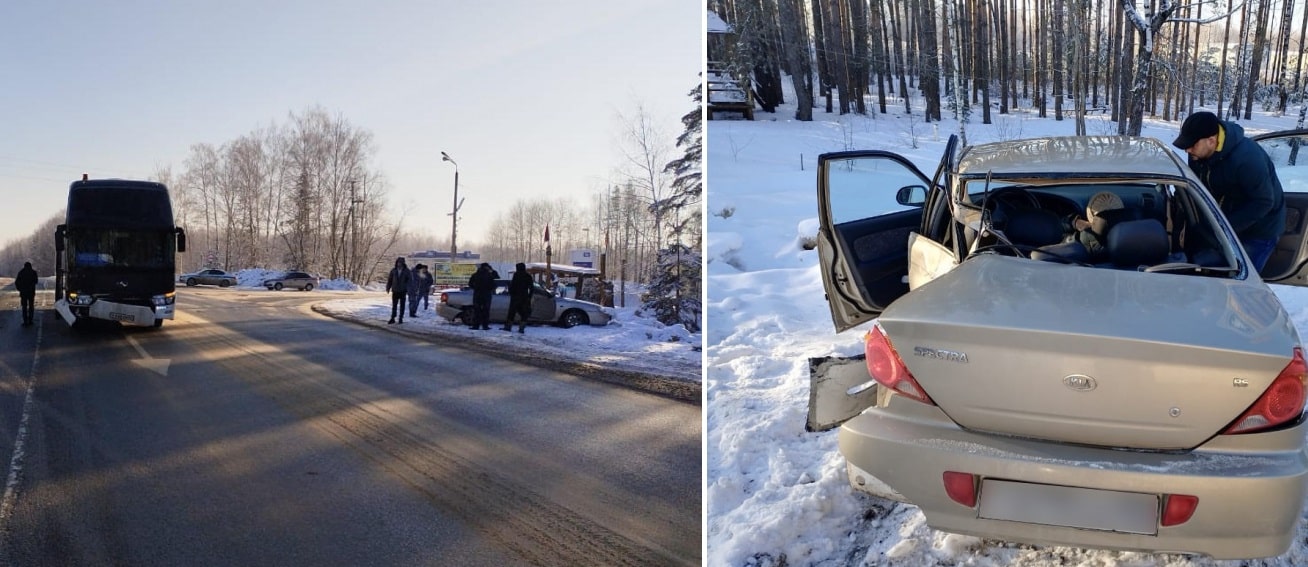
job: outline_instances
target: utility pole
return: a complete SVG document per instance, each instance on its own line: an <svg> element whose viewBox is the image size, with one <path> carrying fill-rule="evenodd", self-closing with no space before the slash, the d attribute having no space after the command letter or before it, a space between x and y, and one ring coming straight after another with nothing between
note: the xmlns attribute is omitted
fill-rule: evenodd
<svg viewBox="0 0 1308 567"><path fill-rule="evenodd" d="M364 200L356 198L355 185L357 181L350 179L351 193L351 198L349 210L349 227L351 238L349 261L346 267L346 277L352 280L356 279L362 279L362 268L358 265L357 228L357 217L355 211L356 205L364 202ZM360 269L360 273L356 274L350 272L354 269Z"/></svg>
<svg viewBox="0 0 1308 567"><path fill-rule="evenodd" d="M442 151L441 153L443 161L447 161L453 164L455 168L453 208L451 213L452 221L451 249L450 258L450 268L452 273L455 260L457 254L457 227L458 213L462 203L459 199L458 194L459 171L457 162L450 157L446 152Z"/></svg>
<svg viewBox="0 0 1308 567"><path fill-rule="evenodd" d="M628 190L623 193L623 198L621 202L621 210L623 217L623 241L621 253L620 270L620 307L625 308L626 306L625 302L626 296L625 289L625 285L627 278L627 271L628 255L631 249L631 226L633 221L629 204L626 198L630 193L628 185Z"/></svg>

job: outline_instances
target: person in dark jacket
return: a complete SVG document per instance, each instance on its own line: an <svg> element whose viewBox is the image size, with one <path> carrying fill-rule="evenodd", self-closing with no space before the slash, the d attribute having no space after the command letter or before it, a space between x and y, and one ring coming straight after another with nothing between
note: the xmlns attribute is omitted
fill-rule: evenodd
<svg viewBox="0 0 1308 567"><path fill-rule="evenodd" d="M412 267L411 274L410 283L407 289L407 297L409 314L411 318L416 318L420 300L421 299L422 275L425 266L420 263Z"/></svg>
<svg viewBox="0 0 1308 567"><path fill-rule="evenodd" d="M489 311L499 275L488 263L482 263L474 274L469 278L469 286L473 292L473 315L471 323L471 329L489 330Z"/></svg>
<svg viewBox="0 0 1308 567"><path fill-rule="evenodd" d="M419 294L422 301L424 310L428 310L429 306L429 300L434 283L434 278L429 271L429 267L425 265L421 265L421 269L415 279L419 287Z"/></svg>
<svg viewBox="0 0 1308 567"><path fill-rule="evenodd" d="M389 272L386 286L386 290L391 293L392 311L388 324L395 324L398 311L398 323L402 324L406 305L407 290L411 283L412 276L403 257L397 257L393 269Z"/></svg>
<svg viewBox="0 0 1308 567"><path fill-rule="evenodd" d="M525 326L531 311L530 303L533 282L531 276L527 273L525 263L518 262L509 286L510 303L504 326L501 330L510 331L516 314L520 319L518 333L525 333Z"/></svg>
<svg viewBox="0 0 1308 567"><path fill-rule="evenodd" d="M1236 123L1221 120L1212 112L1202 111L1187 116L1173 145L1187 152L1189 167L1195 171L1215 198L1240 240L1256 270L1263 269L1285 227L1285 205L1282 187L1271 159L1257 143L1244 135L1244 129Z"/></svg>
<svg viewBox="0 0 1308 567"><path fill-rule="evenodd" d="M23 267L18 273L15 280L14 285L19 294L21 306L23 325L29 325L33 324L34 318L34 299L38 276L37 272L33 269L30 262L25 262Z"/></svg>

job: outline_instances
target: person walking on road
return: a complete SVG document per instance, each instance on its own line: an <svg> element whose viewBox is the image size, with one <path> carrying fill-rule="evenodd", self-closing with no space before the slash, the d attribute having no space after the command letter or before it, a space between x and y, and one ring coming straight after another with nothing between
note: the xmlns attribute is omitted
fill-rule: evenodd
<svg viewBox="0 0 1308 567"><path fill-rule="evenodd" d="M396 318L398 312L398 323L402 325L406 306L406 299L408 287L411 283L412 275L405 262L404 257L397 257L393 268L388 275L386 290L391 293L391 300L392 306L391 317L387 324L393 324L397 322Z"/></svg>
<svg viewBox="0 0 1308 567"><path fill-rule="evenodd" d="M474 330L489 330L489 312L498 277L498 273L487 263L482 263L474 274L469 278L469 286L473 292L473 315L470 327Z"/></svg>
<svg viewBox="0 0 1308 567"><path fill-rule="evenodd" d="M525 333L525 326L531 311L530 303L533 282L531 276L527 273L525 263L518 262L509 286L510 303L504 326L501 330L510 331L516 314L520 319L518 333Z"/></svg>
<svg viewBox="0 0 1308 567"><path fill-rule="evenodd" d="M33 269L30 262L25 262L23 268L18 272L14 284L15 288L19 292L23 323L24 326L32 325L34 320L34 298L38 276L37 272Z"/></svg>

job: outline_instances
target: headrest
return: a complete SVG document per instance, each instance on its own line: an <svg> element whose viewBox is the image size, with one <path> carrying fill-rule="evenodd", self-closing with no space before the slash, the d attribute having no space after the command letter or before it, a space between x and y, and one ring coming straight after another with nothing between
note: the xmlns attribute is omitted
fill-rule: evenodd
<svg viewBox="0 0 1308 567"><path fill-rule="evenodd" d="M1064 236L1064 228L1062 219L1054 212L1041 209L1023 209L1010 214L1003 232L1012 243L1036 247L1054 244L1061 242Z"/></svg>
<svg viewBox="0 0 1308 567"><path fill-rule="evenodd" d="M1107 236L1106 246L1111 260L1115 265L1122 267L1135 267L1159 264L1165 260L1169 253L1168 235L1162 223L1155 219L1139 219L1119 222L1110 229Z"/></svg>

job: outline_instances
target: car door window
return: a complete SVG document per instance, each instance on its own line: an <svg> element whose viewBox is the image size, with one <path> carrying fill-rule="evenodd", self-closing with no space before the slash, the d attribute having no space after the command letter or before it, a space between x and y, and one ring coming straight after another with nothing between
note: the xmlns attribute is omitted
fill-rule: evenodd
<svg viewBox="0 0 1308 567"><path fill-rule="evenodd" d="M1273 162L1284 191L1298 193L1308 193L1308 131L1293 131L1291 132L1281 132L1260 136L1256 138Z"/></svg>
<svg viewBox="0 0 1308 567"><path fill-rule="evenodd" d="M1270 157L1284 191L1286 215L1285 227L1272 254L1261 273L1265 280L1277 283L1303 286L1308 285L1308 129L1265 134L1253 137Z"/></svg>
<svg viewBox="0 0 1308 567"><path fill-rule="evenodd" d="M926 183L921 175L888 158L879 156L853 157L830 162L827 169L827 189L830 196L832 224L838 225L886 214L920 207L922 203L916 201L912 204L900 204L896 200L899 190L904 189L907 195L926 195Z"/></svg>

